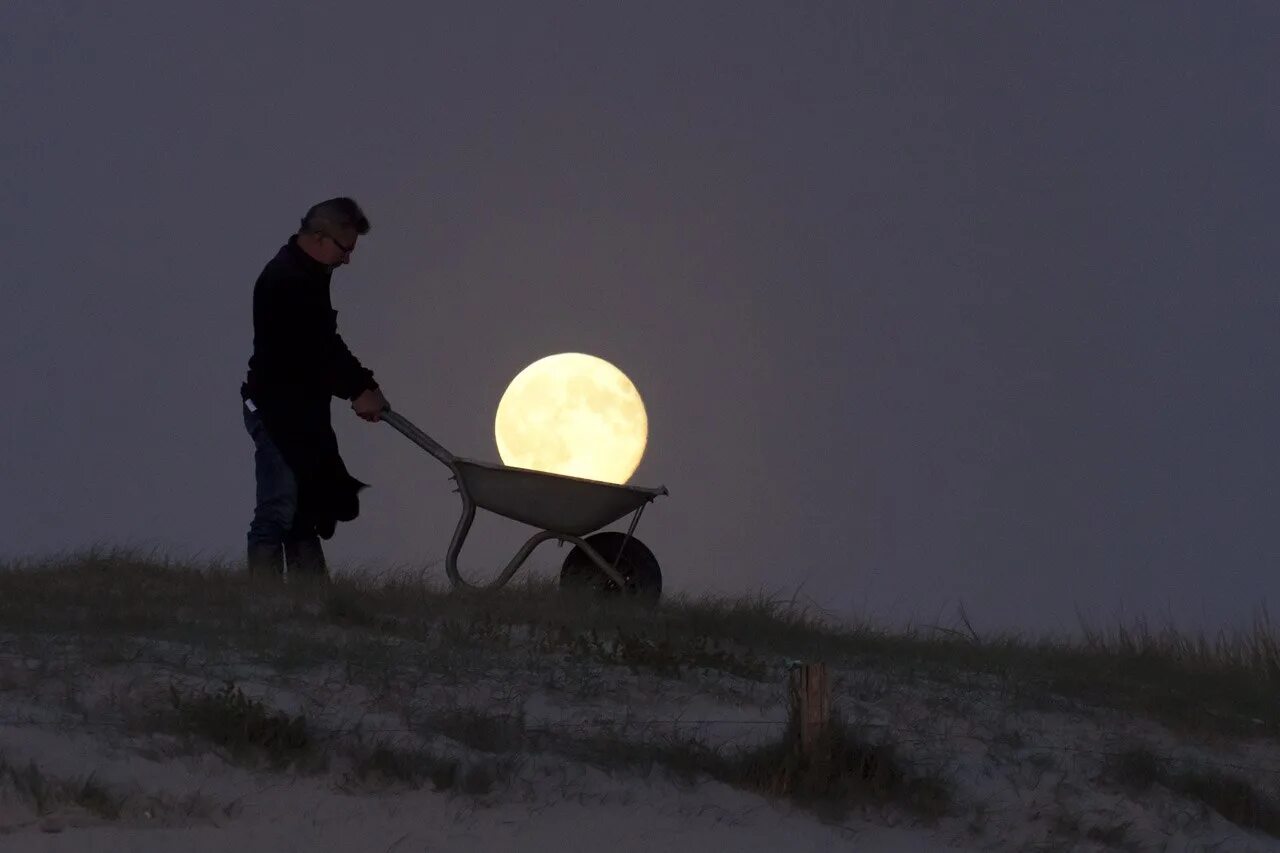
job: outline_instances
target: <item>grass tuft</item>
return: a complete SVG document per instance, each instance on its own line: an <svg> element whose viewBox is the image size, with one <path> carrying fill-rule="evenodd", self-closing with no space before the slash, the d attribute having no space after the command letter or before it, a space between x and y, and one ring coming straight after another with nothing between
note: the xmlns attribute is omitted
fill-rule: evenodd
<svg viewBox="0 0 1280 853"><path fill-rule="evenodd" d="M43 817L67 805L77 806L96 816L113 821L121 818L127 796L100 781L92 774L81 780L66 780L49 776L33 761L22 767L12 766L0 755L0 779L7 779L20 800L29 804L37 816Z"/></svg>
<svg viewBox="0 0 1280 853"><path fill-rule="evenodd" d="M315 746L309 732L305 715L292 716L267 707L262 701L248 698L239 687L229 680L219 692L184 695L175 687L171 687L171 702L174 715L170 724L176 732L200 737L225 750L234 758L241 761L264 759L275 769L286 767L312 755Z"/></svg>
<svg viewBox="0 0 1280 853"><path fill-rule="evenodd" d="M429 749L399 747L390 743L380 741L367 748L362 746L355 749L347 783L370 789L384 789L395 785L417 789L429 784L436 792L458 792L474 796L487 794L513 778L518 762L511 758L482 757L475 759L462 759L440 754Z"/></svg>
<svg viewBox="0 0 1280 853"><path fill-rule="evenodd" d="M455 708L432 715L426 723L430 731L439 733L471 748L485 753L500 754L519 752L528 745L529 739L523 714L492 714L473 708Z"/></svg>
<svg viewBox="0 0 1280 853"><path fill-rule="evenodd" d="M634 740L608 730L587 738L559 739L547 745L551 751L560 752L610 771L625 767L647 773L658 767L678 782L691 785L704 776L738 788L785 799L831 820L843 819L854 807L869 804L890 805L932 821L949 813L953 797L951 785L937 775L918 772L888 741L869 742L843 721L834 718L826 740L815 745L811 756L801 755L794 731L789 731L779 740L746 750L717 749L696 738L675 736Z"/></svg>
<svg viewBox="0 0 1280 853"><path fill-rule="evenodd" d="M1241 827L1259 830L1280 838L1280 798L1275 790L1266 790L1259 784L1239 776L1185 761L1175 764L1160 757L1148 747L1139 746L1108 757L1104 770L1108 777L1132 791L1145 792L1158 785L1215 810L1224 818Z"/></svg>
<svg viewBox="0 0 1280 853"><path fill-rule="evenodd" d="M842 720L834 717L824 739L815 744L811 754L803 754L796 746L798 735L791 730L778 742L755 749L726 761L722 768L722 778L740 786L787 798L832 818L842 818L853 805L867 803L893 805L927 819L936 819L948 814L952 801L952 787L938 775L919 773L901 756L893 743L887 740L872 742Z"/></svg>

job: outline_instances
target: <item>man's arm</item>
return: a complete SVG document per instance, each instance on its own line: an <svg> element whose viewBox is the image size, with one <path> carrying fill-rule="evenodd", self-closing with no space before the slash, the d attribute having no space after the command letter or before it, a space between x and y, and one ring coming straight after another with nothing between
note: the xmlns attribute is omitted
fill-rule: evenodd
<svg viewBox="0 0 1280 853"><path fill-rule="evenodd" d="M352 353L336 329L336 311L334 311L334 328L329 343L329 368L332 388L334 395L350 400L355 398L364 391L379 388L372 371L364 367Z"/></svg>
<svg viewBox="0 0 1280 853"><path fill-rule="evenodd" d="M363 419L375 422L380 419L382 410L387 404L372 371L364 367L347 346L336 329L336 311L333 311L334 328L329 346L330 350L330 372L334 394L352 401L352 409Z"/></svg>

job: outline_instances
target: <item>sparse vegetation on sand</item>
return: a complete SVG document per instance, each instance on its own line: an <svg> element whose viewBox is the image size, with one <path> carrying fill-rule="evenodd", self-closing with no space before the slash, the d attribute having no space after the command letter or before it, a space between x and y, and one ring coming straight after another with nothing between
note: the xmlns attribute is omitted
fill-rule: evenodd
<svg viewBox="0 0 1280 853"><path fill-rule="evenodd" d="M1010 791L1037 791L1032 809L1054 817L1029 836L1039 844L1071 837L1114 847L1138 843L1140 818L1097 822L1081 816L1095 792L1194 804L1199 822L1221 821L1280 837L1280 647L1264 611L1251 630L1205 638L1139 623L1068 639L981 636L967 624L896 631L836 621L812 609L768 597L731 600L672 598L656 609L563 594L550 582L534 580L486 595L447 592L407 575L282 584L248 576L235 565L201 564L106 550L0 565L0 692L7 726L114 732L147 757L211 754L253 772L305 774L353 794L407 789L492 799L564 774L566 762L613 776L661 775L682 786L716 782L813 811L825 820L912 821L990 838L997 811L988 800ZM137 797L93 776L58 778L29 761L5 760L0 780L39 817L68 802L104 820L128 820ZM836 717L817 753L801 756L785 707L786 665L793 660L822 661L832 667ZM167 814L208 815L212 808L200 797L164 806Z"/></svg>
<svg viewBox="0 0 1280 853"><path fill-rule="evenodd" d="M0 755L0 789L9 791L21 802L25 803L37 819L60 813L78 816L81 820L116 821L141 818L151 823L204 822L218 809L215 803L197 793L175 798L162 793L128 789L102 781L91 773L83 777L67 778L49 775L33 759L19 765L11 764L4 755Z"/></svg>
<svg viewBox="0 0 1280 853"><path fill-rule="evenodd" d="M1259 830L1280 838L1280 800L1274 792L1240 774L1203 766L1193 761L1169 760L1145 745L1136 745L1108 757L1106 771L1113 780L1137 793L1145 793L1157 786L1173 791L1218 813L1238 825Z"/></svg>

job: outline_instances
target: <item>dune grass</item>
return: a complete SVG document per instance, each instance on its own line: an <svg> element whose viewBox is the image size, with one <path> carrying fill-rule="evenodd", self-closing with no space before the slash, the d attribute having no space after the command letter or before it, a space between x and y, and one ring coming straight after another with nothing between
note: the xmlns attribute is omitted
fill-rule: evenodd
<svg viewBox="0 0 1280 853"><path fill-rule="evenodd" d="M65 805L79 806L91 814L109 820L119 819L126 798L92 776L73 780L60 779L47 774L33 761L21 766L12 766L0 755L0 776L12 786L19 798L29 802L38 816L43 816Z"/></svg>
<svg viewBox="0 0 1280 853"><path fill-rule="evenodd" d="M389 787L402 786L415 789L429 785L437 792L461 793L474 796L485 795L510 782L516 767L516 761L504 757L484 756L468 760L446 755L432 749L417 747L409 748L378 740L369 745L360 741L344 750L352 763L344 785L349 790L382 790Z"/></svg>
<svg viewBox="0 0 1280 853"><path fill-rule="evenodd" d="M247 764L259 759L275 770L304 766L312 770L322 769L324 762L316 760L317 746L304 714L288 714L267 706L262 700L249 698L235 683L228 682L219 690L185 694L174 686L170 687L171 709L152 717L157 729L171 731L179 735L199 738L228 753L229 757Z"/></svg>
<svg viewBox="0 0 1280 853"><path fill-rule="evenodd" d="M96 778L93 774L75 778L62 778L49 773L33 760L22 764L12 764L0 753L0 788L8 788L19 802L24 802L39 819L69 808L78 809L100 820L116 821L138 814L153 822L165 823L174 818L184 822L205 821L219 809L212 800L198 793L176 798L164 794L125 790Z"/></svg>
<svg viewBox="0 0 1280 853"><path fill-rule="evenodd" d="M1280 791L1267 788L1258 780L1185 761L1170 762L1148 746L1136 745L1108 758L1105 769L1106 777L1134 792L1143 793L1158 785L1200 803L1240 826L1260 830L1280 838Z"/></svg>
<svg viewBox="0 0 1280 853"><path fill-rule="evenodd" d="M484 795L512 780L527 754L558 755L605 769L647 773L655 767L678 780L708 779L792 801L838 821L854 803L890 804L930 821L952 811L954 791L945 777L914 765L888 734L875 737L838 716L816 758L799 756L793 732L731 750L674 729L663 735L609 728L560 733L529 726L518 709L450 707L412 716L392 698L423 683L465 685L498 660L544 667L550 680L603 669L712 686L720 679L772 689L783 682L788 661L811 660L866 673L893 673L898 683L930 682L1001 696L1012 706L1117 710L1159 721L1175 731L1254 738L1280 737L1280 645L1264 610L1250 630L1207 637L1136 623L1102 632L1086 627L1076 640L979 635L963 619L960 628L894 630L839 620L785 600L761 596L732 599L670 597L656 608L562 593L552 582L534 579L486 594L452 592L410 576L347 577L287 583L248 576L240 566L175 560L122 550L99 550L0 565L0 636L38 668L0 666L0 690L29 688L35 680L66 679L65 707L88 720L67 668L155 662L173 678L167 699L132 717L151 732L175 735L191 750L211 749L243 765L314 773L329 770L332 757L344 761L347 788L430 787L442 792ZM285 712L246 694L214 665L223 661L229 671L247 665L284 675L340 666L342 683L363 686L406 718L417 740L407 743L330 730L298 709ZM1135 791L1158 784L1252 829L1280 834L1280 806L1270 792L1234 776L1191 766L1173 768L1136 748L1106 766L1105 777ZM51 786L37 770L3 766L11 785L35 803L71 802L109 818L125 800L91 778ZM1007 747L1018 749L1021 735L1012 730Z"/></svg>
<svg viewBox="0 0 1280 853"><path fill-rule="evenodd" d="M787 601L761 596L733 599L671 597L655 609L565 595L545 579L516 583L490 594L456 593L405 576L286 584L250 577L234 565L189 563L125 551L98 550L33 561L0 563L0 631L53 635L163 639L214 647L230 642L259 652L280 668L301 667L345 653L354 668L372 674L392 667L405 642L431 642L434 664L447 669L450 654L520 642L668 675L706 668L748 678L762 678L788 658L890 667L910 675L969 684L977 677L1030 704L1066 702L1143 714L1176 729L1239 736L1280 737L1280 641L1264 610L1250 629L1208 637L1137 623L1104 631L1085 628L1082 639L1029 638L1011 634L983 637L973 631L929 628L893 631L866 624L840 622Z"/></svg>

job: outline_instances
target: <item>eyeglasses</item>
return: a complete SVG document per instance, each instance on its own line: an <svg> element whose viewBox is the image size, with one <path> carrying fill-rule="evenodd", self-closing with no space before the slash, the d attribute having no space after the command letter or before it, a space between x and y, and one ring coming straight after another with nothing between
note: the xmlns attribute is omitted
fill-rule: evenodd
<svg viewBox="0 0 1280 853"><path fill-rule="evenodd" d="M354 249L356 245L346 246L331 234L323 233L323 236L327 238L345 255L350 255Z"/></svg>

